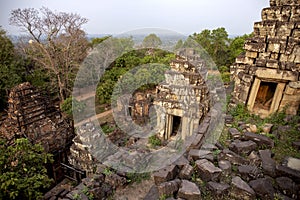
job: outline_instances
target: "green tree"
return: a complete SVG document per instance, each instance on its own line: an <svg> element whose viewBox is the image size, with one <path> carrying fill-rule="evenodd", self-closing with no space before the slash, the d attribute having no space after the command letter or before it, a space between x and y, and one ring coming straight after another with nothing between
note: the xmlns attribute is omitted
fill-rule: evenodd
<svg viewBox="0 0 300 200"><path fill-rule="evenodd" d="M60 105L62 111L67 114L68 117L73 118L73 114L79 114L83 112L86 107L85 103L81 102L77 100L71 96L67 98L66 98L64 102Z"/></svg>
<svg viewBox="0 0 300 200"><path fill-rule="evenodd" d="M147 48L152 47L156 48L160 45L162 44L162 43L160 39L156 34L152 33L145 37L142 44L144 48Z"/></svg>
<svg viewBox="0 0 300 200"><path fill-rule="evenodd" d="M229 46L230 56L230 63L232 63L234 62L236 57L237 57L242 53L246 51L243 49L244 45L246 39L252 37L253 34L252 33L250 34L245 34L242 36L238 36L232 39Z"/></svg>
<svg viewBox="0 0 300 200"><path fill-rule="evenodd" d="M41 145L31 145L28 140L23 138L24 139L17 139L14 146L6 146L4 140L0 140L0 199L37 199L41 198L43 190L49 187L52 181L47 175L47 171L45 167L45 164L52 162L52 155L45 153Z"/></svg>
<svg viewBox="0 0 300 200"><path fill-rule="evenodd" d="M228 48L230 40L229 40L227 31L222 27L223 28L218 28L211 31L211 30L206 29L204 30L200 33L194 33L193 35L193 39L197 41L208 53L212 58L216 64L218 66L227 65L229 64L228 59L229 53Z"/></svg>
<svg viewBox="0 0 300 200"><path fill-rule="evenodd" d="M24 81L25 71L25 69L21 62L19 62L19 61L16 55L15 56L14 46L10 39L6 36L6 32L0 28L0 102L1 108L4 108L4 106L9 90L14 86Z"/></svg>

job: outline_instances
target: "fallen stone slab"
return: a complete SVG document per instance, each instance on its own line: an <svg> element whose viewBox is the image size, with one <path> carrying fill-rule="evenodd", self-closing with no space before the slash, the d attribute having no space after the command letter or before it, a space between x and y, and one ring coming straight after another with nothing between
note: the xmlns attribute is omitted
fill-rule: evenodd
<svg viewBox="0 0 300 200"><path fill-rule="evenodd" d="M179 174L179 178L183 179L187 179L187 180L191 179L192 175L194 171L194 169L191 165L187 164L188 165L185 165L182 169Z"/></svg>
<svg viewBox="0 0 300 200"><path fill-rule="evenodd" d="M207 181L214 180L214 181L218 179L222 171L220 168L217 167L216 168L214 164L209 161L205 159L200 159L202 160L197 160L196 163L198 169L199 175L200 176L202 180Z"/></svg>
<svg viewBox="0 0 300 200"><path fill-rule="evenodd" d="M268 150L259 150L259 154L261 158L262 164L262 166L264 174L268 175L272 177L275 177L276 175L276 164L275 159L274 161L271 157L271 150L267 149Z"/></svg>
<svg viewBox="0 0 300 200"><path fill-rule="evenodd" d="M201 159L206 159L212 161L214 160L214 157L212 152L208 150L191 149L189 152L189 157L190 157L195 161Z"/></svg>
<svg viewBox="0 0 300 200"><path fill-rule="evenodd" d="M276 177L276 182L280 191L285 195L287 195L292 198L297 199L298 195L297 194L299 190L300 189L292 179L287 177L278 177L277 179Z"/></svg>
<svg viewBox="0 0 300 200"><path fill-rule="evenodd" d="M179 190L179 189L181 182L179 179L177 179L167 182L162 183L157 186L158 192L160 197L164 195L168 196L172 195Z"/></svg>
<svg viewBox="0 0 300 200"><path fill-rule="evenodd" d="M300 171L295 170L285 166L279 165L277 165L276 168L276 175L279 176L283 176L288 177L290 178L298 184L300 184Z"/></svg>
<svg viewBox="0 0 300 200"><path fill-rule="evenodd" d="M287 157L289 158L286 158L286 166L290 168L295 170L300 171L300 159L295 158L291 157Z"/></svg>
<svg viewBox="0 0 300 200"><path fill-rule="evenodd" d="M236 176L232 178L231 186L232 184L232 190L230 192L230 196L236 199L251 200L255 199L256 194L255 193L253 189L244 181L240 178L241 177Z"/></svg>
<svg viewBox="0 0 300 200"><path fill-rule="evenodd" d="M259 166L261 164L261 160L257 152L255 151L253 151L249 154L248 159L252 165Z"/></svg>
<svg viewBox="0 0 300 200"><path fill-rule="evenodd" d="M208 188L212 191L213 195L215 195L219 197L222 196L226 196L228 193L230 187L229 185L225 183L220 183L211 181L207 183Z"/></svg>
<svg viewBox="0 0 300 200"><path fill-rule="evenodd" d="M174 165L175 165L180 169L182 169L185 165L189 164L189 162L186 158L185 156L182 156L176 160L173 164Z"/></svg>
<svg viewBox="0 0 300 200"><path fill-rule="evenodd" d="M219 168L222 170L224 175L228 175L230 174L232 170L232 166L230 162L226 160L219 160L218 163Z"/></svg>
<svg viewBox="0 0 300 200"><path fill-rule="evenodd" d="M170 180L174 179L178 171L178 169L176 165L170 165L158 171L153 173L154 181L156 185L157 183L157 185L164 182L170 181Z"/></svg>
<svg viewBox="0 0 300 200"><path fill-rule="evenodd" d="M240 165L242 166L238 166L238 171L241 175L243 179L248 181L252 179L256 179L259 175L260 174L260 170L255 166L251 165Z"/></svg>
<svg viewBox="0 0 300 200"><path fill-rule="evenodd" d="M190 136L192 137L188 137L187 142L188 144L192 144L187 148L190 149L199 149L201 147L203 140L203 134L197 134L195 135Z"/></svg>
<svg viewBox="0 0 300 200"><path fill-rule="evenodd" d="M271 148L275 147L274 146L274 141L268 137L263 135L249 132L245 132L247 133L244 133L244 138L247 140L251 140L257 143L260 147L265 146Z"/></svg>
<svg viewBox="0 0 300 200"><path fill-rule="evenodd" d="M215 145L210 143L204 143L201 147L202 150L208 150L213 151L211 150L216 150L219 148Z"/></svg>
<svg viewBox="0 0 300 200"><path fill-rule="evenodd" d="M239 130L235 128L231 128L227 131L229 131L229 133L233 139L239 139L241 136L241 134Z"/></svg>
<svg viewBox="0 0 300 200"><path fill-rule="evenodd" d="M240 165L245 164L249 164L249 160L246 159L232 151L228 149L224 149L218 156L218 160L227 160L231 162L233 164Z"/></svg>
<svg viewBox="0 0 300 200"><path fill-rule="evenodd" d="M257 148L257 144L254 142L250 140L251 141L242 141L236 140L238 141L233 141L230 146L229 145L230 150L234 151L236 153L240 154L244 154L248 155L249 153Z"/></svg>
<svg viewBox="0 0 300 200"><path fill-rule="evenodd" d="M259 179L253 180L249 182L249 184L254 190L258 196L262 199L270 200L274 199L275 190L272 185L272 183L269 179L265 178L261 178Z"/></svg>
<svg viewBox="0 0 300 200"><path fill-rule="evenodd" d="M192 200L201 200L201 192L196 184L192 182L186 180L182 180L181 186L178 192L178 197L185 199Z"/></svg>

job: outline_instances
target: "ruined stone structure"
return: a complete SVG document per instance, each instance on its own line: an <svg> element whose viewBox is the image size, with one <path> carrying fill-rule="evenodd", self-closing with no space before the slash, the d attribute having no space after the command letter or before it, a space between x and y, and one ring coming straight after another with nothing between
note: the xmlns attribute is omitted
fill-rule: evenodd
<svg viewBox="0 0 300 200"><path fill-rule="evenodd" d="M157 93L153 104L164 108L163 112L157 114L157 118L158 126L162 128L159 135L165 139L169 139L171 136L179 134L183 140L188 136L192 135L194 131L198 129L199 124L202 118L208 113L210 105L209 90L206 84L203 76L204 74L202 70L204 65L203 61L192 52L184 52L187 53L184 57L178 57L170 63L171 69L165 72L166 81L157 86ZM187 51L194 51L192 50L184 50Z"/></svg>
<svg viewBox="0 0 300 200"><path fill-rule="evenodd" d="M153 104L153 102L156 91L155 89L149 89L149 90L142 92L138 91L133 94L133 98L131 98L130 106L128 108L128 112L129 114L136 123L140 124L147 123L149 120L149 110L150 108Z"/></svg>
<svg viewBox="0 0 300 200"><path fill-rule="evenodd" d="M299 0L270 0L270 7L262 10L262 21L254 24L254 36L246 41L244 47L246 53L239 56L234 64L231 68L232 78L235 84L234 90L232 94L232 99L234 104L241 103L246 105L251 112L258 114L262 117L266 117L270 114L286 107L287 114L297 114L300 102L300 81L299 77L300 65L300 4Z"/></svg>
<svg viewBox="0 0 300 200"><path fill-rule="evenodd" d="M67 162L67 153L72 141L74 134L72 125L63 117L61 113L50 100L49 97L44 96L34 87L27 82L14 87L9 94L8 103L9 103L7 117L3 122L0 128L0 137L6 139L9 144L14 144L15 139L24 137L34 144L41 144L47 152L54 154L54 158L55 162L52 169L55 180L60 178L55 176L61 176L62 172L60 168L60 162Z"/></svg>

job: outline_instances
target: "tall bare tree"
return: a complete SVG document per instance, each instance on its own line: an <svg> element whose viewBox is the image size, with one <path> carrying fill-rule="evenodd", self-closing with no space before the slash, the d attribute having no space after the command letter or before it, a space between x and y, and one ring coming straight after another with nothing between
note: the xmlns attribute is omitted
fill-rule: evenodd
<svg viewBox="0 0 300 200"><path fill-rule="evenodd" d="M24 31L31 37L27 41L27 45L25 45L23 49L25 53L39 65L53 75L51 79L52 83L55 83L59 91L60 100L62 101L71 94L72 87L75 76L80 64L84 59L86 57L89 46L85 33L82 28L82 27L88 20L77 14L61 12L54 12L44 7L40 9L29 8L13 10L11 13L10 24L20 27Z"/></svg>

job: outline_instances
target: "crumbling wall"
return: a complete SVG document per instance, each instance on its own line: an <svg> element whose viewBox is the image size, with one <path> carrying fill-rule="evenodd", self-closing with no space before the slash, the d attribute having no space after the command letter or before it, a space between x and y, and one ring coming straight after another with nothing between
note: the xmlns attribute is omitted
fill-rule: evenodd
<svg viewBox="0 0 300 200"><path fill-rule="evenodd" d="M241 103L247 105L249 110L264 117L276 111L287 107L286 113L296 115L300 102L300 81L299 77L300 65L300 2L297 0L270 0L271 7L262 10L262 21L254 23L254 36L246 40L244 47L246 53L238 57L231 68L232 79L235 85L232 95L232 100L234 104ZM278 83L270 109L269 111L260 113L259 109L255 111L254 106L258 90L262 82Z"/></svg>
<svg viewBox="0 0 300 200"><path fill-rule="evenodd" d="M45 150L52 153L64 149L67 145L71 143L74 136L73 129L71 125L61 114L58 108L56 108L49 98L45 96L39 91L27 82L14 87L9 94L8 103L8 110L7 117L3 122L0 128L1 137L5 138L10 144L13 144L15 139L22 137L28 138L30 142L35 144L39 143L43 146Z"/></svg>
<svg viewBox="0 0 300 200"><path fill-rule="evenodd" d="M170 63L171 70L166 71L165 75L166 79L164 83L159 84L157 87L157 92L154 104L162 107L164 110L157 114L158 127L161 127L160 136L166 139L170 138L173 133L174 119L179 117L181 121L179 132L181 138L185 138L193 134L193 133L198 127L201 119L208 113L210 105L209 90L206 84L203 76L204 62L200 58L196 56L195 52L187 52L190 50L186 50L184 57L183 56L179 56Z"/></svg>

